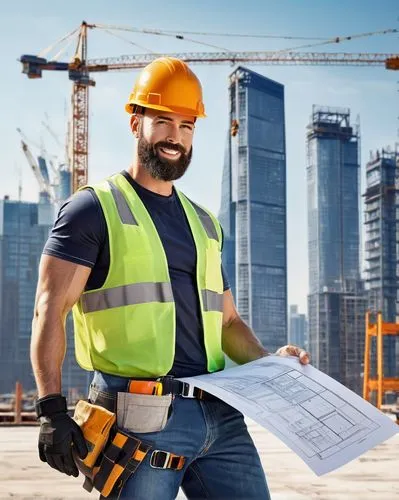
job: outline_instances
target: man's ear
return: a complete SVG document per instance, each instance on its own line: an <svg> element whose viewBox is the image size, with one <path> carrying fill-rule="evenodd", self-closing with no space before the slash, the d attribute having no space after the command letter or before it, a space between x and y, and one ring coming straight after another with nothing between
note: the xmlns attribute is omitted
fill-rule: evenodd
<svg viewBox="0 0 399 500"><path fill-rule="evenodd" d="M130 122L130 126L133 134L137 139L139 136L139 131L141 119L141 116L137 114L133 114L131 117Z"/></svg>

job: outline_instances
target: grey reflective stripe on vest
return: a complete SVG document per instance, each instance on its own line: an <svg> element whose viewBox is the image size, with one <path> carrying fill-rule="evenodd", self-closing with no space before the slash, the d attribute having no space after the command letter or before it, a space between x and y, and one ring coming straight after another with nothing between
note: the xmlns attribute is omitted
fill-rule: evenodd
<svg viewBox="0 0 399 500"><path fill-rule="evenodd" d="M174 300L170 282L150 283L138 283L101 290L84 294L81 298L82 308L84 313L88 313L118 307L153 302L173 302Z"/></svg>
<svg viewBox="0 0 399 500"><path fill-rule="evenodd" d="M204 289L206 290L202 290L202 298L204 311L212 311L223 312L223 295L213 291Z"/></svg>
<svg viewBox="0 0 399 500"><path fill-rule="evenodd" d="M123 224L134 225L138 225L138 224L132 212L131 211L129 206L121 191L110 181L108 181L111 189L111 192L115 202L119 216Z"/></svg>
<svg viewBox="0 0 399 500"><path fill-rule="evenodd" d="M213 221L209 214L203 209L190 200L189 200L196 212L199 217L208 237L217 241L219 241L219 237Z"/></svg>

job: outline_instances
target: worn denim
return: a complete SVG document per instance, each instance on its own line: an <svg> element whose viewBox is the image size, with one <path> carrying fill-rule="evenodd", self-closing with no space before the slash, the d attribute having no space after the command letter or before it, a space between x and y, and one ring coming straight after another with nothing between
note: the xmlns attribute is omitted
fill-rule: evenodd
<svg viewBox="0 0 399 500"><path fill-rule="evenodd" d="M241 500L271 500L264 472L256 449L248 432L242 414L227 404L219 400L213 401L201 401L179 397L175 397L172 403L172 412L164 429L160 432L142 433L134 434L139 438L152 444L154 448L186 457L185 467L180 471L152 468L149 462L151 451L125 485L119 498L141 500L171 500L176 498L180 486L188 499ZM96 372L91 387L89 397L92 402L108 403L111 410L116 393L127 389L128 379Z"/></svg>

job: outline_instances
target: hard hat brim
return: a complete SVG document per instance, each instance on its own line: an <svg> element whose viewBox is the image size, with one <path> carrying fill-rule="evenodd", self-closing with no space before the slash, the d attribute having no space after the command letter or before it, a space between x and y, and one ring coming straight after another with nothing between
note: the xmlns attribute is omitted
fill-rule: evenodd
<svg viewBox="0 0 399 500"><path fill-rule="evenodd" d="M163 111L171 113L184 115L199 118L204 118L208 116L204 113L195 113L192 109L182 108L174 106L173 108L156 104L152 105L153 104L147 104L143 105L142 103L138 102L131 102L125 105L126 112L133 115L133 105L137 105L141 107L156 110Z"/></svg>

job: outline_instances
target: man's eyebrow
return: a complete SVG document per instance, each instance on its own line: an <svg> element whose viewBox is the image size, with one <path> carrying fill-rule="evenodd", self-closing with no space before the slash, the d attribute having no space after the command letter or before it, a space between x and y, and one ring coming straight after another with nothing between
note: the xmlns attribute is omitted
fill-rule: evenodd
<svg viewBox="0 0 399 500"><path fill-rule="evenodd" d="M169 117L164 116L160 115L157 115L156 117L157 119L161 119L169 121L174 121Z"/></svg>
<svg viewBox="0 0 399 500"><path fill-rule="evenodd" d="M173 119L169 117L160 115L157 115L156 119L160 119L168 121L173 121ZM181 124L187 124L194 125L194 121L186 120L182 120Z"/></svg>

